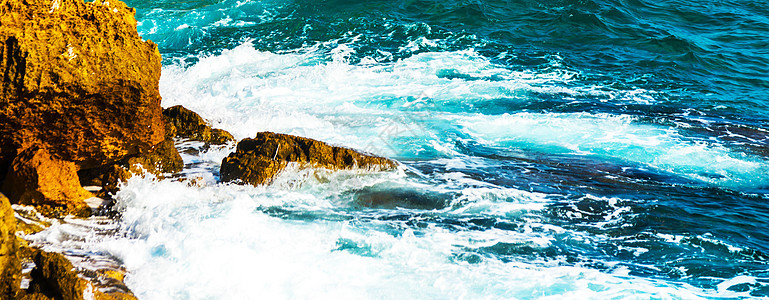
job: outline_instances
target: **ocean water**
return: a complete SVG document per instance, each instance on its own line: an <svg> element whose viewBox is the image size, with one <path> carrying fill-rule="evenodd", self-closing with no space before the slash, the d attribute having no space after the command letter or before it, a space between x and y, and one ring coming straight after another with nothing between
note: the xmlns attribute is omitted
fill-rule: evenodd
<svg viewBox="0 0 769 300"><path fill-rule="evenodd" d="M182 104L241 139L265 130L300 135L393 158L401 162L398 171L376 173L289 169L270 186L241 186L217 182L220 162L235 146L205 148L199 143L180 140L187 180L134 177L115 195L119 217L61 221L29 240L84 260L122 265L129 273L125 283L142 299L711 299L769 298L769 64L769 6L763 1L570 0L564 1L443 0L365 1L131 0L126 2L137 9L138 29L143 38L157 42L164 60L160 86L164 107Z"/></svg>

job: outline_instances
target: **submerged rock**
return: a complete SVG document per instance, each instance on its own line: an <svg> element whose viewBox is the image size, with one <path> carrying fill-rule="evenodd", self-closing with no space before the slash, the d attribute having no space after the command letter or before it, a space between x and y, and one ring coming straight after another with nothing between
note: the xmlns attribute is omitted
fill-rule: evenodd
<svg viewBox="0 0 769 300"><path fill-rule="evenodd" d="M374 186L375 187L367 187L349 192L353 199L352 206L356 208L372 208L389 209L402 208L428 210L442 209L450 205L451 196L445 193L440 193L432 191L420 190L394 187L390 188L382 188Z"/></svg>
<svg viewBox="0 0 769 300"><path fill-rule="evenodd" d="M4 175L4 170L17 153L34 145L44 148L53 156L61 160L74 162L78 168L93 168L150 150L164 139L164 129L158 84L160 75L161 59L156 45L149 41L143 41L136 31L135 10L116 0L87 2L80 0L12 0L0 2L0 69L3 75L0 79L0 172Z"/></svg>
<svg viewBox="0 0 769 300"><path fill-rule="evenodd" d="M209 144L220 145L234 140L233 136L225 130L212 128L205 120L196 113L179 105L165 109L163 112L167 125L166 130L171 132L169 135L201 141Z"/></svg>
<svg viewBox="0 0 769 300"><path fill-rule="evenodd" d="M289 135L269 132L259 132L254 139L247 138L238 143L236 152L223 159L220 172L222 181L231 181L240 180L245 183L256 185L268 183L290 163L296 163L303 167L314 167L325 168L334 170L349 169L390 170L397 166L395 162L386 158L366 154L347 148L332 146L326 143L312 139Z"/></svg>
<svg viewBox="0 0 769 300"><path fill-rule="evenodd" d="M94 196L80 185L75 163L61 160L54 158L44 149L33 147L22 152L13 160L6 179L1 187L7 194L12 203L16 203L37 206L39 211L47 215L56 216L70 214L81 216L90 216L90 208L83 200Z"/></svg>

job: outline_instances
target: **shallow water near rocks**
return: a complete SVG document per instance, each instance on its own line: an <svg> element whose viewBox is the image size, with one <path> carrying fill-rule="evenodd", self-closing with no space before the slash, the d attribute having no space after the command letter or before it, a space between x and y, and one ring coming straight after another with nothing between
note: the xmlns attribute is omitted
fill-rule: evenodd
<svg viewBox="0 0 769 300"><path fill-rule="evenodd" d="M178 179L132 178L115 197L120 216L102 230L97 219L84 221L83 231L57 224L35 237L53 249L82 251L86 257L108 257L128 270L127 285L142 299L326 299L390 299L673 298L769 298L769 174L767 81L769 13L761 5L746 1L706 2L592 1L398 1L394 2L298 1L221 1L127 1L137 9L140 35L157 43L165 59L160 86L164 107L182 104L241 139L265 130L300 135L397 159L402 164L397 171L377 173L290 169L269 186L251 187L218 182L219 164L235 145L206 149L196 142L176 141L187 166Z"/></svg>

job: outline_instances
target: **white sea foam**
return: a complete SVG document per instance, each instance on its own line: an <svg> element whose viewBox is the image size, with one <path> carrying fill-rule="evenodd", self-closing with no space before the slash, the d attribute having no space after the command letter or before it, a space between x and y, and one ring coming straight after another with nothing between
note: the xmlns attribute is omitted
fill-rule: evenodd
<svg viewBox="0 0 769 300"><path fill-rule="evenodd" d="M390 156L405 157L431 155L451 155L451 144L441 134L446 124L437 111L444 107L480 104L486 101L520 101L526 99L525 92L577 95L592 95L594 90L563 85L574 79L575 73L557 69L551 72L513 71L492 63L472 50L449 52L430 52L417 54L393 63L373 63L349 64L348 59L355 51L343 43L330 52L330 62L321 58L325 55L312 47L290 53L278 54L256 50L249 41L241 45L218 55L204 57L192 66L173 65L164 67L160 85L164 106L185 105L230 131L238 138L254 135L256 131L267 130L302 135Z"/></svg>
<svg viewBox="0 0 769 300"><path fill-rule="evenodd" d="M130 272L126 282L141 299L236 299L254 297L289 299L471 298L476 299L518 298L665 297L692 299L704 297L706 293L693 287L624 275L609 274L587 268L561 265L541 266L519 262L504 262L489 257L473 264L453 260L453 256L467 249L492 245L499 242L524 242L544 246L550 242L547 233L558 229L525 231L513 234L501 230L454 232L432 226L417 233L411 229L388 231L388 221L344 219L333 219L308 221L278 218L265 213L264 208L277 206L319 210L333 209L334 204L301 191L283 191L279 188L236 186L223 184L201 187L191 187L181 182L134 177L119 192L123 236L105 236L102 240L87 244L94 251L104 251L119 258Z"/></svg>

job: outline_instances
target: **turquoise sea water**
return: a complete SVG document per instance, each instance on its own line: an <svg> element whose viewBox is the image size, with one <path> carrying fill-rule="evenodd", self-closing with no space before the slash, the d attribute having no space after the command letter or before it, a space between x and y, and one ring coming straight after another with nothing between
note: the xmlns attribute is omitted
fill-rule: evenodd
<svg viewBox="0 0 769 300"><path fill-rule="evenodd" d="M268 187L252 187L217 183L219 162L235 147L204 149L199 144L181 141L176 146L185 151L186 177L199 179L193 186L170 179L133 178L117 195L122 216L106 235L88 235L80 249L117 258L129 270L128 285L143 299L536 299L638 298L643 299L768 298L769 286L769 3L762 1L425 1L216 1L131 1L127 4L136 7L140 35L157 43L164 58L161 86L164 107L182 104L242 139L264 130L305 136L394 158L403 164L398 172L373 174L357 172L328 173L321 170L289 170ZM77 235L71 223L37 237L65 244L62 232Z"/></svg>

